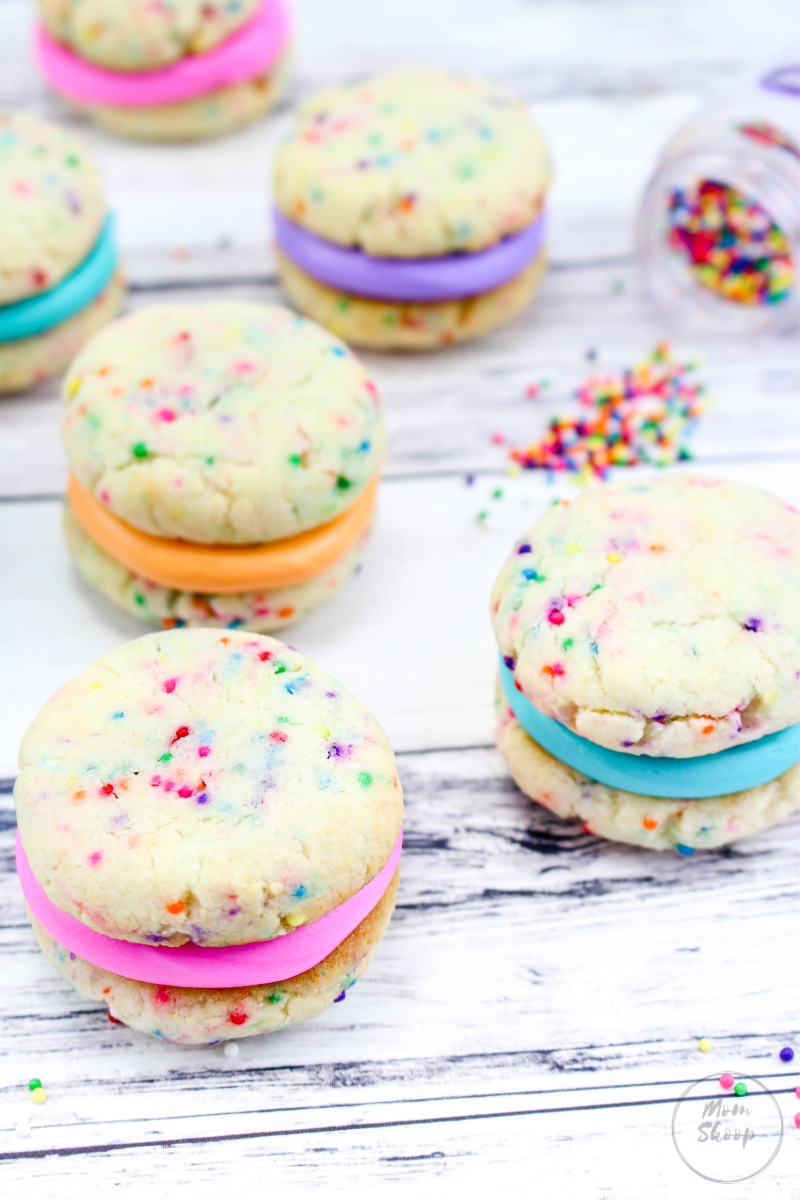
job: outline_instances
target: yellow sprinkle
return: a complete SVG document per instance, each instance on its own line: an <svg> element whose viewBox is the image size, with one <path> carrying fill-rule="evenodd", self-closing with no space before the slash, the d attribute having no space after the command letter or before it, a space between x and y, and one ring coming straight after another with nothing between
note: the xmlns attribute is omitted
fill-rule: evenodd
<svg viewBox="0 0 800 1200"><path fill-rule="evenodd" d="M619 563L621 560L621 556L616 553L609 553L607 556L607 560L612 563Z"/></svg>
<svg viewBox="0 0 800 1200"><path fill-rule="evenodd" d="M580 548L577 543L573 543L566 547L566 554L572 554L578 552Z"/></svg>
<svg viewBox="0 0 800 1200"><path fill-rule="evenodd" d="M67 394L69 398L74 398L80 389L81 385L81 379L76 377L68 381L66 388Z"/></svg>
<svg viewBox="0 0 800 1200"><path fill-rule="evenodd" d="M286 915L285 919L286 923L295 927L303 924L305 919L302 914L295 913L291 913Z"/></svg>
<svg viewBox="0 0 800 1200"><path fill-rule="evenodd" d="M521 472L522 468L518 464L513 464L507 468L506 474L510 477L515 477L522 473Z"/></svg>
<svg viewBox="0 0 800 1200"><path fill-rule="evenodd" d="M37 1087L31 1093L31 1098L34 1103L42 1105L41 1104L45 1103L47 1096L47 1092L41 1087Z"/></svg>
<svg viewBox="0 0 800 1200"><path fill-rule="evenodd" d="M698 1049L703 1052L707 1052L711 1047L711 1043L709 1039L704 1037L699 1040L698 1045Z"/></svg>

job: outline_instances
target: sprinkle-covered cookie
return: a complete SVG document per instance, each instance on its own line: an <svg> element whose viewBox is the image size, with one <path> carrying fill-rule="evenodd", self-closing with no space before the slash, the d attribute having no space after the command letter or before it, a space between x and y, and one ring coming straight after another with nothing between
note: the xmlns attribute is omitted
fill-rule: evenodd
<svg viewBox="0 0 800 1200"><path fill-rule="evenodd" d="M285 82L291 19L284 0L221 0L213 5L194 0L172 0L156 3L135 0L40 0L43 22L35 33L35 50L40 67L54 89L72 105L104 127L124 137L157 141L186 141L218 136L253 120L273 106Z"/></svg>
<svg viewBox="0 0 800 1200"><path fill-rule="evenodd" d="M375 718L340 685L294 650L273 639L237 632L189 630L149 635L110 652L63 687L41 711L23 740L15 796L20 834L32 871L50 901L94 930L114 938L150 945L232 946L272 938L319 919L362 889L387 863L400 831L403 798L391 749Z"/></svg>
<svg viewBox="0 0 800 1200"><path fill-rule="evenodd" d="M547 148L524 103L501 86L424 67L402 67L378 76L334 87L311 98L300 108L294 129L276 154L274 183L277 206L286 217L333 243L360 248L372 256L425 257L483 249L531 224L539 214L550 174Z"/></svg>
<svg viewBox="0 0 800 1200"><path fill-rule="evenodd" d="M381 467L385 450L382 412L375 385L348 348L310 322L281 308L243 303L159 307L140 311L108 327L79 355L65 383L64 443L71 466L80 483L124 522L149 534L201 543L236 545L284 539L333 520L350 506Z"/></svg>
<svg viewBox="0 0 800 1200"><path fill-rule="evenodd" d="M279 276L292 304L353 344L390 349L432 349L476 337L514 318L531 300L544 272L546 225L544 202L551 171L545 142L522 100L497 85L425 67L402 67L377 76L332 88L310 99L298 112L294 128L276 154L274 169L274 224Z"/></svg>
<svg viewBox="0 0 800 1200"><path fill-rule="evenodd" d="M165 3L154 3L150 0L38 0L42 17L51 35L89 61L118 71L140 71L164 66L188 55L202 54L222 42L249 20L259 8L261 0L219 0L215 4L201 0L169 0Z"/></svg>
<svg viewBox="0 0 800 1200"><path fill-rule="evenodd" d="M86 258L98 238L106 215L101 177L81 142L62 129L24 113L0 108L0 306L40 295L55 287Z"/></svg>
<svg viewBox="0 0 800 1200"><path fill-rule="evenodd" d="M707 755L741 745L792 725L800 719L800 628L797 512L775 498L737 483L673 474L664 478L604 485L588 490L574 503L559 502L519 540L496 581L490 609L500 650L519 690L537 709L593 743L627 754L680 758Z"/></svg>

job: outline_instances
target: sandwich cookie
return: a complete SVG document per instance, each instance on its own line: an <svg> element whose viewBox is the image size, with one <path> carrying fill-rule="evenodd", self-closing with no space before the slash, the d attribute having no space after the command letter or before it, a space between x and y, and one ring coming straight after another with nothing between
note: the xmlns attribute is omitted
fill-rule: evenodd
<svg viewBox="0 0 800 1200"><path fill-rule="evenodd" d="M242 303L152 308L115 322L83 350L65 381L62 435L71 470L65 514L66 539L82 575L132 616L170 628L187 625L273 630L300 618L330 596L359 565L370 534L385 441L382 405L375 385L352 353L326 331L283 308Z"/></svg>
<svg viewBox="0 0 800 1200"><path fill-rule="evenodd" d="M402 836L402 792L391 747L373 716L334 679L278 640L241 632L184 630L147 635L106 655L60 689L41 711L23 739L15 796L18 824L17 865L35 934L48 961L86 998L106 1004L112 1019L169 1041L201 1045L285 1028L317 1014L344 995L365 970L394 910Z"/></svg>
<svg viewBox="0 0 800 1200"><path fill-rule="evenodd" d="M277 152L274 169L274 226L279 270L283 286L295 306L353 344L384 348L429 349L478 336L515 317L530 301L544 273L545 195L551 176L546 142L522 101L499 86L429 68L407 67L322 92L300 107L293 131Z"/></svg>
<svg viewBox="0 0 800 1200"><path fill-rule="evenodd" d="M112 218L107 215L101 177L81 142L61 129L23 113L0 108L0 392L21 391L63 371L85 342L101 327L117 315L124 299L124 283L118 264Z"/></svg>
<svg viewBox="0 0 800 1200"><path fill-rule="evenodd" d="M272 108L284 87L291 18L283 0L230 0L212 6L199 0L181 0L181 4L151 4L136 0L38 0L43 21L35 36L39 65L55 90L109 131L130 138L155 141L182 141L218 137L250 122Z"/></svg>
<svg viewBox="0 0 800 1200"><path fill-rule="evenodd" d="M683 853L712 848L776 824L800 806L800 615L798 609L798 512L773 497L738 484L676 474L658 480L600 485L570 504L559 501L516 545L493 587L491 614L500 650L497 741L518 785L530 796L565 818L580 818L590 833L655 849L676 848Z"/></svg>

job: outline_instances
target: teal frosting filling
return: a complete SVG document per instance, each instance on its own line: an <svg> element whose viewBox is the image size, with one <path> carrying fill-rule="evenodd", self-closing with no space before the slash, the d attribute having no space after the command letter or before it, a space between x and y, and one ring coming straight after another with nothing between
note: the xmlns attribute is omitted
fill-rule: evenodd
<svg viewBox="0 0 800 1200"><path fill-rule="evenodd" d="M499 670L504 694L518 721L529 735L554 757L597 782L635 794L674 799L695 799L726 795L761 785L777 777L800 760L800 723L753 741L712 754L690 758L673 758L631 755L600 746L574 733L558 722L540 712L516 687L513 674L501 657Z"/></svg>
<svg viewBox="0 0 800 1200"><path fill-rule="evenodd" d="M117 264L117 255L113 219L109 216L106 220L99 236L89 255L73 272L48 292L0 308L0 343L17 341L43 332L63 322L88 306L104 288L112 277Z"/></svg>

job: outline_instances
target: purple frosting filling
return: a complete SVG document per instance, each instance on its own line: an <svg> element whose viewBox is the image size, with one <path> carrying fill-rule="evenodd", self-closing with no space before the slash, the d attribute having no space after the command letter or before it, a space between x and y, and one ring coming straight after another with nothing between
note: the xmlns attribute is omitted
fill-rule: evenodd
<svg viewBox="0 0 800 1200"><path fill-rule="evenodd" d="M297 266L316 279L339 290L374 299L403 302L434 302L452 300L487 292L513 279L535 258L543 245L545 229L544 214L520 232L509 236L485 250L434 257L410 259L371 256L359 249L346 247L331 242L299 226L275 209L273 213L276 241Z"/></svg>

